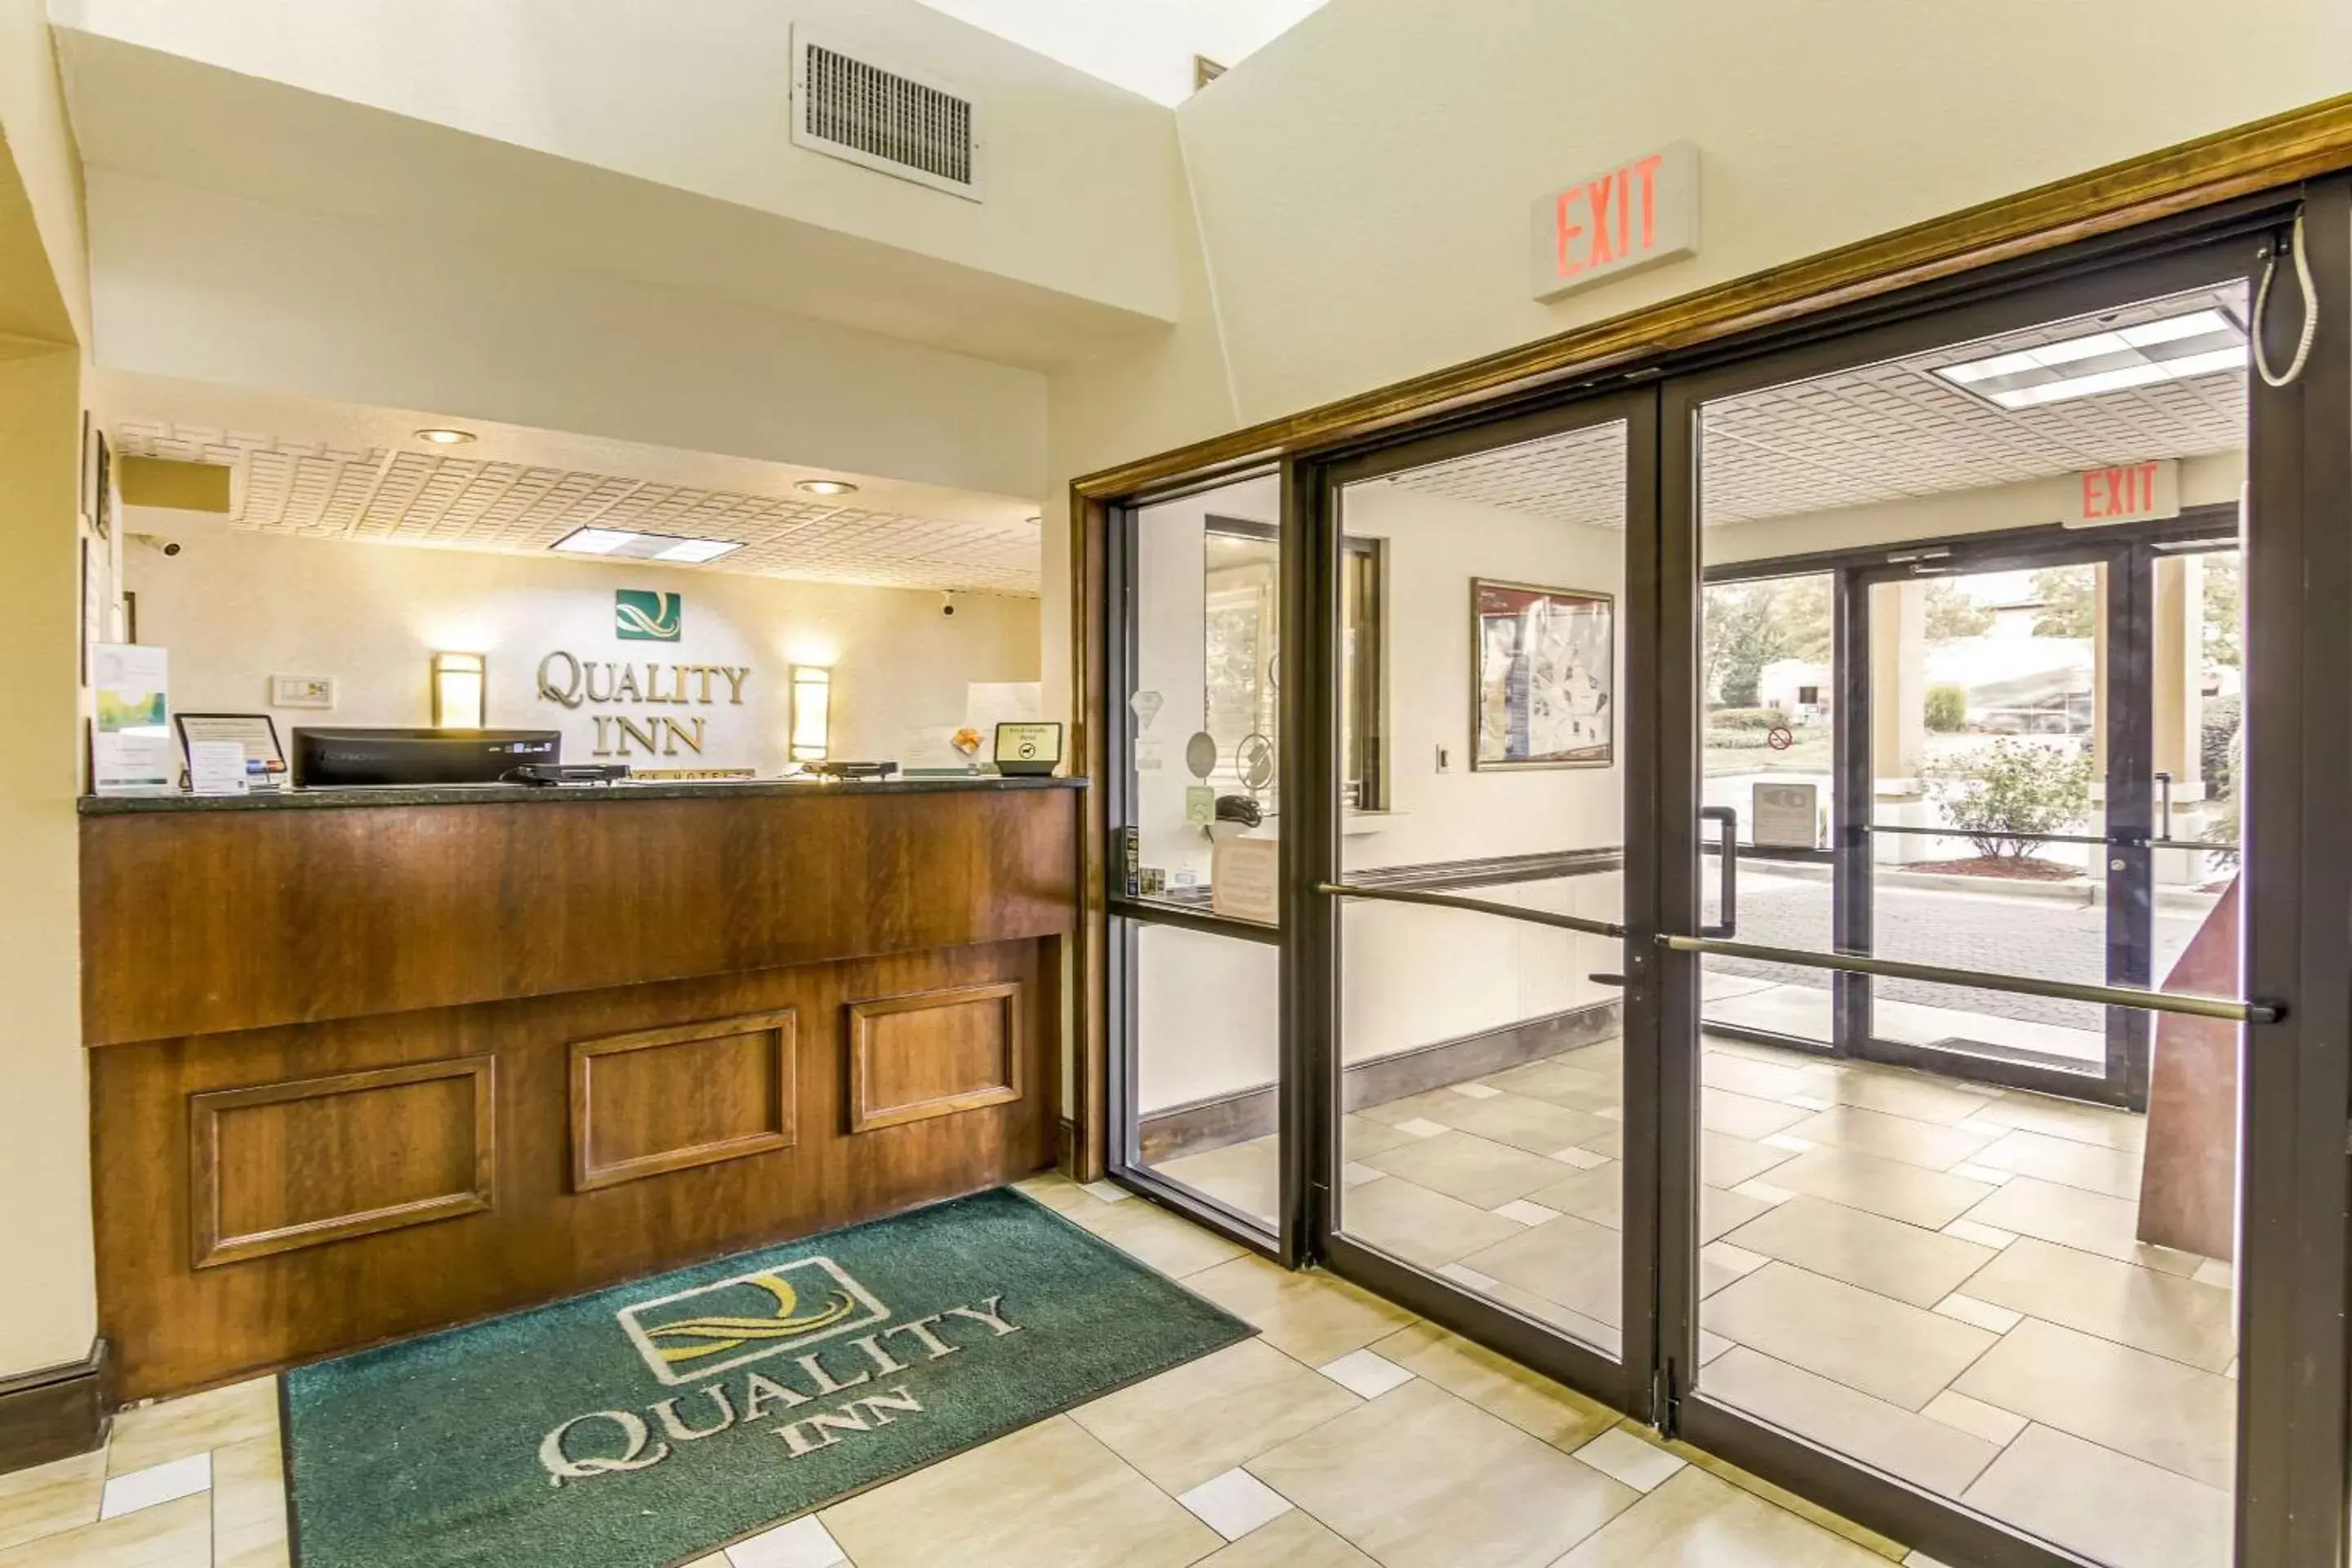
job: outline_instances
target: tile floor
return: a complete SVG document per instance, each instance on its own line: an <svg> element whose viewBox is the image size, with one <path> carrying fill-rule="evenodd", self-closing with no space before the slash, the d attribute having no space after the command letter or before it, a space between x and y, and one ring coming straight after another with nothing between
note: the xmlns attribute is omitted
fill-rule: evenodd
<svg viewBox="0 0 2352 1568"><path fill-rule="evenodd" d="M2139 1243L2135 1237L2143 1118L2094 1107L1709 1037L1703 1058L1700 1389L1708 1395L2116 1568L2207 1568L2226 1561L2235 1386L2231 1273L2226 1263ZM1621 1314L1621 1056L1610 1041L1350 1114L1341 1209L1346 1232L1613 1353ZM1274 1213L1275 1148L1263 1140L1170 1161L1161 1171L1244 1213Z"/></svg>
<svg viewBox="0 0 2352 1568"><path fill-rule="evenodd" d="M1663 1446L1599 1405L1325 1274L1288 1274L1148 1204L1042 1176L1024 1191L1259 1326L1260 1335L700 1559L688 1568L1884 1568L1906 1551L1682 1445ZM124 1413L108 1451L0 1479L0 1568L278 1568L288 1562L274 1385L263 1380Z"/></svg>

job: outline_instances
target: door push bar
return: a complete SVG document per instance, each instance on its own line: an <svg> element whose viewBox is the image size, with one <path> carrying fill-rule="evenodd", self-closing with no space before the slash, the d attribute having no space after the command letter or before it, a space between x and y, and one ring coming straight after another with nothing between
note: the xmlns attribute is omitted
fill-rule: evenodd
<svg viewBox="0 0 2352 1568"><path fill-rule="evenodd" d="M1448 894L1385 888L1372 888L1334 883L1318 883L1316 890L1327 896L1465 910L1601 937L1621 939L1627 933L1621 924Z"/></svg>
<svg viewBox="0 0 2352 1568"><path fill-rule="evenodd" d="M2086 984L1966 970L1853 954L1783 948L1662 932L1655 938L1660 946L1674 951L1880 976L2244 1023L2273 1024L2285 1017L2286 1008L2277 1004L2185 994L2142 988Z"/></svg>

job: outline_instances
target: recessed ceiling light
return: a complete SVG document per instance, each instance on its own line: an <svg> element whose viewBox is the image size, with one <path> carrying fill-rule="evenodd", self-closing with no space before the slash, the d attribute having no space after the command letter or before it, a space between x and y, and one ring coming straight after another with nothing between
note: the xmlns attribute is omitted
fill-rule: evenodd
<svg viewBox="0 0 2352 1568"><path fill-rule="evenodd" d="M1935 375L2011 411L2162 382L2243 369L2247 362L2246 338L2237 325L2220 310L2203 309L1935 369Z"/></svg>
<svg viewBox="0 0 2352 1568"><path fill-rule="evenodd" d="M448 427L428 427L416 430L415 435L416 438L434 445L453 446L473 443L478 437L472 432Z"/></svg>
<svg viewBox="0 0 2352 1568"><path fill-rule="evenodd" d="M742 542L661 535L591 527L579 529L550 546L556 552L621 559L664 562L675 563L702 563L743 548Z"/></svg>
<svg viewBox="0 0 2352 1568"><path fill-rule="evenodd" d="M811 479L797 482L797 488L807 492L822 496L838 496L856 493L859 487L851 482L835 479Z"/></svg>

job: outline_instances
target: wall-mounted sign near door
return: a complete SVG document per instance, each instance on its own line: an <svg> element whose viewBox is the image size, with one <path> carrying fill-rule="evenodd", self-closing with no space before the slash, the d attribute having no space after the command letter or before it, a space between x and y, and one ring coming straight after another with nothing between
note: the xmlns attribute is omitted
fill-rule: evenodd
<svg viewBox="0 0 2352 1568"><path fill-rule="evenodd" d="M1659 263L1695 255L1698 247L1698 153L1692 142L1678 142L1638 156L1536 199L1531 212L1531 256L1534 299L1547 302L1593 284Z"/></svg>

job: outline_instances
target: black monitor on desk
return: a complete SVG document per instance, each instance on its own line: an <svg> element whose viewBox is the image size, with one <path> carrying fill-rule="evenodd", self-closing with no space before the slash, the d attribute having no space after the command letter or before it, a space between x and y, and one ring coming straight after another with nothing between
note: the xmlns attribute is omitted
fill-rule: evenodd
<svg viewBox="0 0 2352 1568"><path fill-rule="evenodd" d="M549 730L443 730L425 728L296 728L292 731L292 772L298 787L415 785L495 783L514 768L534 763L550 764L561 762L561 732Z"/></svg>

